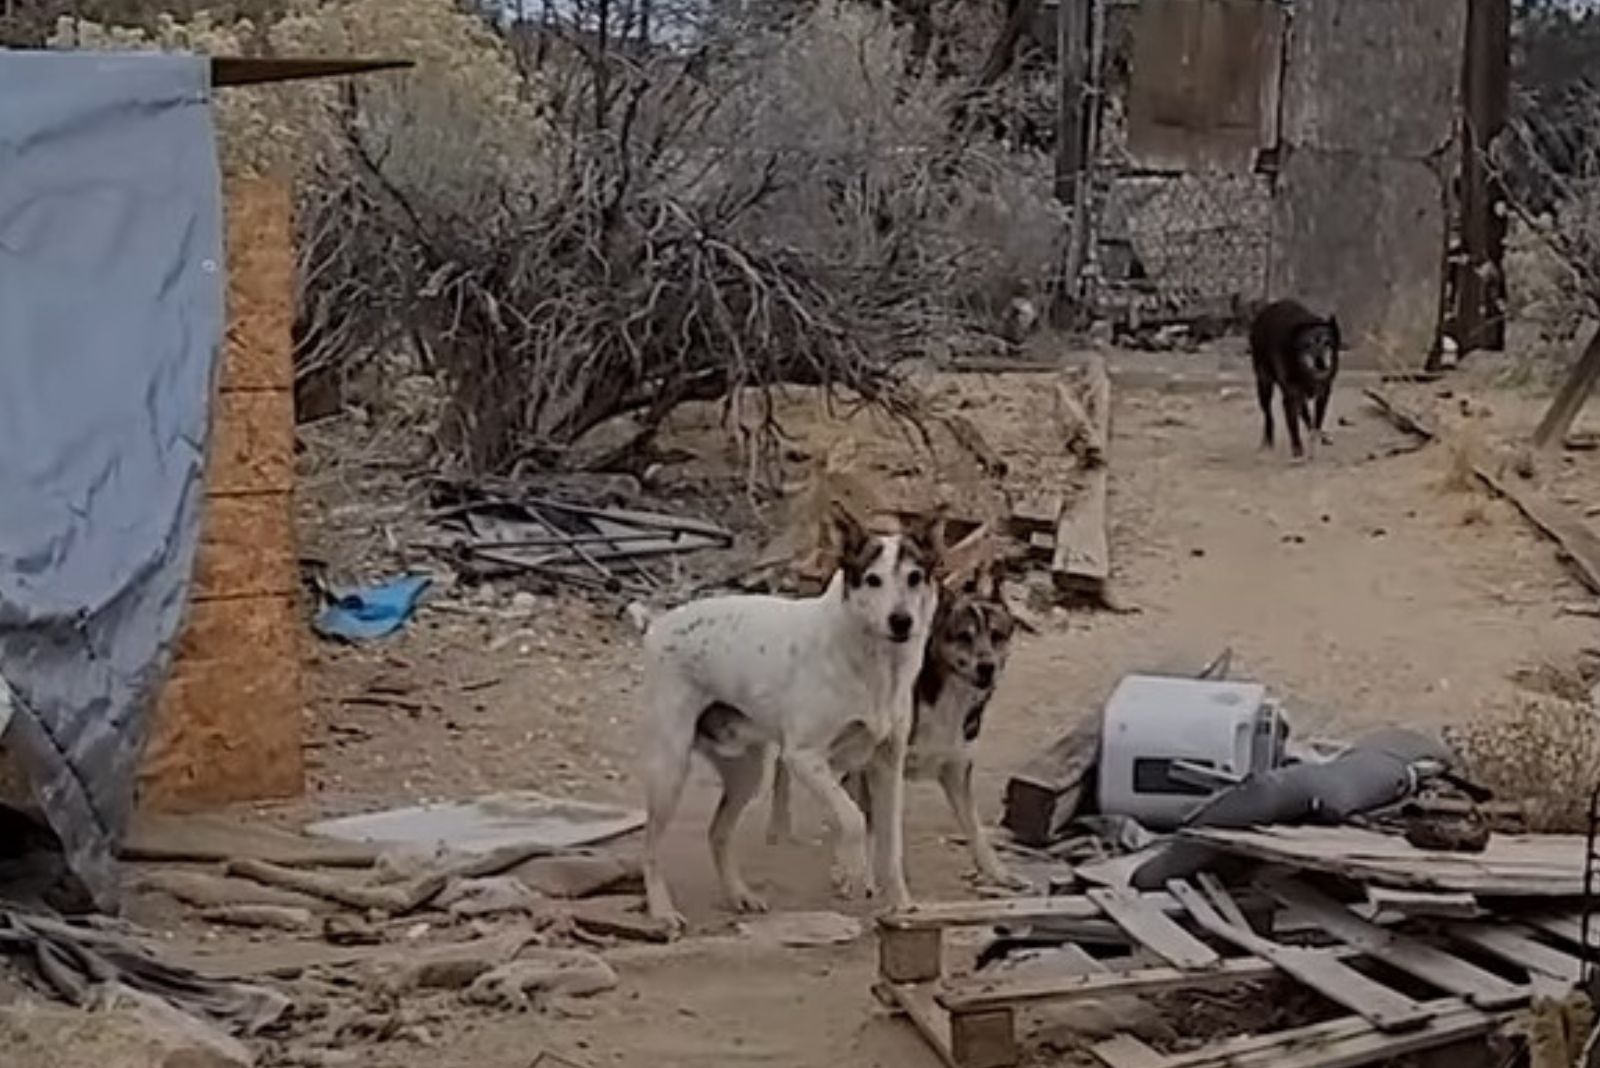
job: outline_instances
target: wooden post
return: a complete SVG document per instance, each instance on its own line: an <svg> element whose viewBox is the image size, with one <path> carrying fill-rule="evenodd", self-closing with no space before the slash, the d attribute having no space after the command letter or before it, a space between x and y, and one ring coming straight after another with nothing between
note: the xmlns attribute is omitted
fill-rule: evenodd
<svg viewBox="0 0 1600 1068"><path fill-rule="evenodd" d="M1090 162L1090 109L1093 99L1090 87L1094 0L1057 0L1057 44L1058 100L1054 194L1058 201L1070 207L1070 228L1064 253L1062 271L1054 301L1053 316L1058 325L1066 325L1082 297L1080 284L1089 234L1087 174Z"/></svg>
<svg viewBox="0 0 1600 1068"><path fill-rule="evenodd" d="M293 524L294 430L292 341L294 260L291 197L286 184L264 179L230 181L226 187L228 280L227 336L213 412L202 523L188 615L168 679L157 704L139 777L140 805L150 810L200 809L227 802L299 795L303 787L300 585Z"/></svg>
<svg viewBox="0 0 1600 1068"><path fill-rule="evenodd" d="M1480 349L1503 352L1505 340L1503 253L1505 237L1504 192L1483 157L1506 125L1509 102L1510 66L1510 0L1469 0L1462 85L1463 121L1460 201L1462 256L1452 267L1455 278L1453 321L1461 354Z"/></svg>
<svg viewBox="0 0 1600 1068"><path fill-rule="evenodd" d="M1568 377L1536 429L1532 439L1535 449L1543 449L1562 442L1579 412L1600 380L1600 328L1590 338L1582 355L1569 373Z"/></svg>

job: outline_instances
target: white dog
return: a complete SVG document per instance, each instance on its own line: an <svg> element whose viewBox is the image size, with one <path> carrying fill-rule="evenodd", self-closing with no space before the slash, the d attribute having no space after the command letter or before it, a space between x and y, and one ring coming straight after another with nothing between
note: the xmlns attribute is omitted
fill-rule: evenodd
<svg viewBox="0 0 1600 1068"><path fill-rule="evenodd" d="M975 751L986 709L1008 659L1015 621L1005 602L998 571L983 566L964 585L950 584L940 591L939 605L928 636L924 661L914 688L915 709L906 765L906 781L936 780L943 790L981 876L990 883L1012 889L1028 889L1029 882L1008 871L998 857L979 818L972 783ZM788 775L780 762L774 781L768 832L769 843L792 838ZM870 814L870 787L861 776L851 775L844 784ZM958 571L955 562L967 546L965 542L946 552L947 571ZM876 831L869 814L868 838Z"/></svg>
<svg viewBox="0 0 1600 1068"><path fill-rule="evenodd" d="M649 913L679 930L684 926L663 876L660 855L663 833L675 812L694 751L708 758L722 778L723 795L707 834L722 887L732 906L743 911L763 911L766 905L746 886L730 850L738 818L763 785L768 752L775 748L786 772L813 792L826 809L836 832L835 886L848 896L881 889L891 909L908 904L902 849L903 774L913 715L913 694L937 602L936 579L942 547L937 520L890 535L874 535L837 506L831 516L841 549L841 565L821 596L804 600L765 596L725 596L694 602L667 612L649 624L645 634L647 820L644 871ZM864 815L840 782L840 774L864 770L870 784L874 832L870 876Z"/></svg>

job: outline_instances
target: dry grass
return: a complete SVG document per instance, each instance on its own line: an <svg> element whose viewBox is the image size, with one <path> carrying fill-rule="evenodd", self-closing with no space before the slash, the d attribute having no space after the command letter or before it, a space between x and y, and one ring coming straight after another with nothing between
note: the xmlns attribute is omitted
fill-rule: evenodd
<svg viewBox="0 0 1600 1068"><path fill-rule="evenodd" d="M1515 710L1484 715L1462 726L1446 728L1446 738L1461 758L1469 775L1507 800L1520 800L1527 805L1530 829L1549 833L1581 833L1586 829L1589 801L1600 773L1600 720L1586 702L1581 703L1553 693L1532 693L1520 700Z"/></svg>

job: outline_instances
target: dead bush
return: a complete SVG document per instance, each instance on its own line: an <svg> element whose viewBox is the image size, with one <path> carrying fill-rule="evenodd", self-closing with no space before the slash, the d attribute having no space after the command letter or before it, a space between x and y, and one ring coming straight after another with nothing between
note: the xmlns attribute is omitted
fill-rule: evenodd
<svg viewBox="0 0 1600 1068"><path fill-rule="evenodd" d="M974 90L917 59L916 21L898 27L893 11L835 0L791 7L793 17L677 27L669 39L652 39L623 5L543 5L538 23L490 24L449 0L291 0L287 13L256 26L199 15L134 29L75 23L70 39L86 47L168 47L234 53L398 55L418 62L409 74L221 95L220 120L228 169L283 172L298 181L302 294L296 334L298 375L348 377L379 355L403 349L444 384L444 459L477 471L567 462L574 441L614 415L633 415L643 443L673 405L791 383L819 386L898 413L910 412L896 369L905 359L957 347L994 345L995 310L1045 282L1059 232L1043 154L1017 151L961 121ZM765 425L751 444L771 447L777 428Z"/></svg>
<svg viewBox="0 0 1600 1068"><path fill-rule="evenodd" d="M1586 827L1589 801L1600 773L1600 719L1587 703L1574 702L1549 692L1522 696L1513 710L1484 715L1461 726L1446 727L1445 738L1462 760L1469 776L1489 787L1502 799L1520 801L1527 805L1531 830L1555 833L1582 833Z"/></svg>

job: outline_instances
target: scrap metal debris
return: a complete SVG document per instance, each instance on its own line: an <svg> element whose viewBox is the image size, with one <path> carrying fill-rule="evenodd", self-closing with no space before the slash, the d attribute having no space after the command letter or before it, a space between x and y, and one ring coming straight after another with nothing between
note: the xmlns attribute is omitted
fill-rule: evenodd
<svg viewBox="0 0 1600 1068"><path fill-rule="evenodd" d="M449 495L460 499L435 511L432 522L438 534L423 546L451 557L467 576L512 572L531 574L567 585L613 593L649 594L664 583L646 564L661 558L732 547L734 534L720 525L661 513L613 507L593 507L547 497L511 492L491 492L475 486L448 486Z"/></svg>

